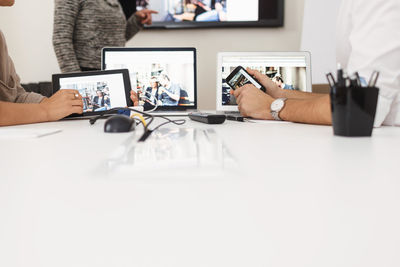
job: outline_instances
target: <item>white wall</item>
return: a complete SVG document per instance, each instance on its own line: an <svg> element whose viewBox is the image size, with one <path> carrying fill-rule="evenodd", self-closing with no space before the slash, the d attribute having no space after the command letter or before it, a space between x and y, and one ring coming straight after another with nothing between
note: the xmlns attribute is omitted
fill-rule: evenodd
<svg viewBox="0 0 400 267"><path fill-rule="evenodd" d="M336 66L336 22L341 0L305 0L305 5L302 40L301 45L301 50L312 52L312 77L314 84L326 84L327 82L325 74L335 70Z"/></svg>
<svg viewBox="0 0 400 267"><path fill-rule="evenodd" d="M153 30L141 32L129 42L127 46L195 46L198 50L198 85L199 107L203 109L215 109L216 71L216 56L218 51L295 51L299 50L302 30L304 0L286 0L285 23L284 28L260 29L234 29L168 30ZM15 63L18 72L23 82L51 81L51 74L59 72L58 66L52 46L52 27L54 0L35 1L31 0L16 0L15 6L11 8L0 8L0 27L7 39L10 53Z"/></svg>

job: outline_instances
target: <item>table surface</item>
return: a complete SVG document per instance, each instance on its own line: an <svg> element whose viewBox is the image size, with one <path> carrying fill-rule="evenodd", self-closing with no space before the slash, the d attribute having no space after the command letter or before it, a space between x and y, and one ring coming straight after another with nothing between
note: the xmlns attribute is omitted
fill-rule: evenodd
<svg viewBox="0 0 400 267"><path fill-rule="evenodd" d="M142 130L125 134L107 134L103 132L104 120L91 127L87 121L64 121L12 127L12 129L62 129L61 133L39 138L13 139L0 139L0 266L231 266L400 266L400 177L399 173L400 129L387 127L375 129L372 138L346 138L333 136L332 127L284 123L250 123L228 122L222 125L212 126L189 121L183 126L167 125L168 130L157 132L144 144L136 144ZM185 151L173 147L178 142L181 146L187 144L188 158L184 161ZM181 134L185 133L187 143L179 143ZM202 144L196 142L202 138L209 141Z"/></svg>

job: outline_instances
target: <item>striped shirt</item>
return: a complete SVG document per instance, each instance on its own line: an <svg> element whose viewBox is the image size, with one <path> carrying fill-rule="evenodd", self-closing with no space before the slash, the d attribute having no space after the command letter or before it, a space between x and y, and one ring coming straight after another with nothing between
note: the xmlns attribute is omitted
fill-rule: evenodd
<svg viewBox="0 0 400 267"><path fill-rule="evenodd" d="M60 68L62 72L73 72L80 71L82 68L101 69L101 49L104 47L120 47L125 46L126 42L142 29L142 25L139 22L135 14L127 19L118 0L55 0L54 28L53 33L53 42L54 48Z"/></svg>

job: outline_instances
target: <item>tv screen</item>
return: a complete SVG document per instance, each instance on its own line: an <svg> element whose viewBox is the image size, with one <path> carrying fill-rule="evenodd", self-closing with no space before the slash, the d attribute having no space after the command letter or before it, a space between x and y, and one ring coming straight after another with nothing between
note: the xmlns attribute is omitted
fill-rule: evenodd
<svg viewBox="0 0 400 267"><path fill-rule="evenodd" d="M137 10L146 9L153 9L160 13L153 16L153 24L147 28L197 28L220 27L278 27L283 26L284 0L192 0L136 0Z"/></svg>

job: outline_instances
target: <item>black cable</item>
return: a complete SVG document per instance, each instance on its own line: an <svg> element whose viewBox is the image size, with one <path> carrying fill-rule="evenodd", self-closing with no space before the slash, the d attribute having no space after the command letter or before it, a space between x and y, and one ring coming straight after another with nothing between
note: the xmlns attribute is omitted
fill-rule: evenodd
<svg viewBox="0 0 400 267"><path fill-rule="evenodd" d="M154 116L148 113L139 111L133 108L125 107L117 107L103 112L99 115L89 120L90 124L92 125L99 119L103 117L108 114L121 110L128 111L132 111L140 114L146 117L145 120L150 119L146 126L144 124L145 131L141 138L140 137L139 142L144 142L151 134L153 132L165 125L172 123L176 125L182 125L186 123L186 119L176 120L172 120L164 116L157 116L163 119L167 120L167 122L165 122L155 127L154 129L150 130L149 127L153 122L154 120Z"/></svg>
<svg viewBox="0 0 400 267"><path fill-rule="evenodd" d="M104 111L99 115L89 120L90 124L92 125L99 119L107 115L116 111L121 111L119 110L128 111L132 111L138 113L147 117L151 119L150 120L145 127L145 130L148 130L148 128L152 123L154 120L154 116L148 113L139 111L135 109L127 107L116 107L118 108L113 108L109 110L105 111Z"/></svg>
<svg viewBox="0 0 400 267"><path fill-rule="evenodd" d="M165 122L157 126L152 130L147 129L138 141L138 142L142 142L146 141L149 136L155 131L159 129L161 127L167 124L172 123L176 125L182 125L186 123L186 121L185 119L179 120L172 120L166 117L160 117L167 120L167 122Z"/></svg>
<svg viewBox="0 0 400 267"><path fill-rule="evenodd" d="M175 124L176 125L182 125L186 123L186 120L185 119L177 120L173 120L167 119L168 121L161 124L155 127L152 131L153 132L157 130L163 126L168 124L171 123Z"/></svg>

